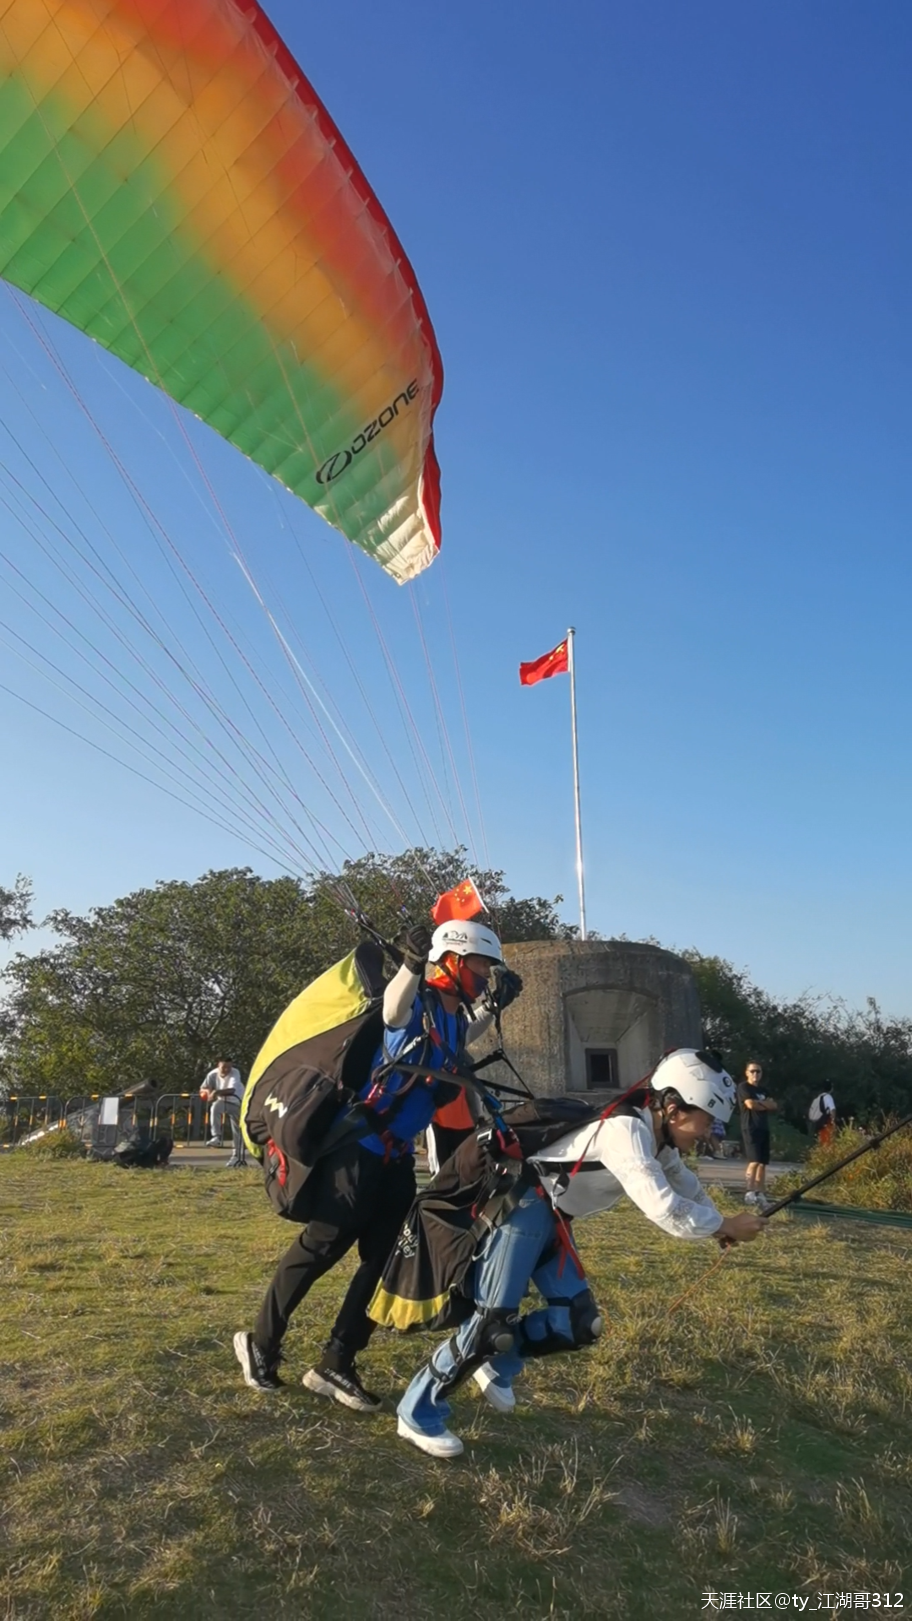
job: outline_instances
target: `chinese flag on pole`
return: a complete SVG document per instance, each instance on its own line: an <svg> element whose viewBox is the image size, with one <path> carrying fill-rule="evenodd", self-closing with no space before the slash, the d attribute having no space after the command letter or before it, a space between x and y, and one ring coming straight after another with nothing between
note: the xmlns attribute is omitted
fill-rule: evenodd
<svg viewBox="0 0 912 1621"><path fill-rule="evenodd" d="M473 881L466 878L452 889L440 895L431 910L431 917L436 925L456 920L469 920L484 911L484 904Z"/></svg>
<svg viewBox="0 0 912 1621"><path fill-rule="evenodd" d="M533 661L519 664L519 676L521 685L532 685L542 680L568 671L568 645L566 639L553 650Z"/></svg>

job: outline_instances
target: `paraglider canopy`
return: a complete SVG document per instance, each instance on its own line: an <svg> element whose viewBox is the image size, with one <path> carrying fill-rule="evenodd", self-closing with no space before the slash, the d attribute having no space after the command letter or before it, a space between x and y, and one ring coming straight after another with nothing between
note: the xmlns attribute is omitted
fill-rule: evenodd
<svg viewBox="0 0 912 1621"><path fill-rule="evenodd" d="M434 334L415 275L379 203L327 112L258 4L237 0L8 0L0 19L0 274L84 331L216 429L404 582L428 565L440 544L439 481L431 426L442 388L442 368Z"/></svg>

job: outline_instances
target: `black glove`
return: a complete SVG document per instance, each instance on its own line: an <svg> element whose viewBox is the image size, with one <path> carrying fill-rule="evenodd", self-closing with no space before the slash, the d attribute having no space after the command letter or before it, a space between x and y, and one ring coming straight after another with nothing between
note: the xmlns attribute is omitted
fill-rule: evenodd
<svg viewBox="0 0 912 1621"><path fill-rule="evenodd" d="M403 964L413 973L421 974L425 967L431 945L431 934L425 925L417 925L401 932L397 937L395 943L402 953Z"/></svg>
<svg viewBox="0 0 912 1621"><path fill-rule="evenodd" d="M523 990L523 980L519 974L508 969L503 969L498 973L493 993L493 998L497 1007L501 1011L513 1003Z"/></svg>

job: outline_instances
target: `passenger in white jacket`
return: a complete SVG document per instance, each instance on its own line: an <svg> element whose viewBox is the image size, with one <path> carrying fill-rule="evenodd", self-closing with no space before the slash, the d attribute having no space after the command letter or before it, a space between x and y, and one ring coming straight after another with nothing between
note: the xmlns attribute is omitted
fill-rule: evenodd
<svg viewBox="0 0 912 1621"><path fill-rule="evenodd" d="M694 1127L696 1110L686 1114L673 1104L670 1120L648 1106L631 1109L630 1114L615 1114L600 1122L594 1130L590 1123L555 1141L543 1154L531 1160L555 1209L569 1219L610 1211L625 1193L644 1214L671 1237L696 1240L719 1235L727 1224L695 1173L683 1162L680 1151L682 1130Z"/></svg>
<svg viewBox="0 0 912 1621"><path fill-rule="evenodd" d="M733 1081L710 1054L680 1048L662 1060L642 1093L611 1116L568 1132L531 1161L538 1178L506 1219L488 1237L471 1273L475 1313L413 1379L398 1407L398 1435L435 1457L455 1457L463 1451L462 1442L446 1427L451 1412L446 1397L471 1375L497 1411L511 1411L515 1403L511 1384L527 1358L580 1348L596 1342L603 1324L570 1235L569 1220L610 1210L624 1194L670 1237L691 1240L711 1238L730 1243L752 1241L763 1231L763 1218L751 1211L725 1218L680 1155L708 1135L714 1118L727 1123L736 1098ZM547 1304L520 1318L519 1308L531 1280Z"/></svg>

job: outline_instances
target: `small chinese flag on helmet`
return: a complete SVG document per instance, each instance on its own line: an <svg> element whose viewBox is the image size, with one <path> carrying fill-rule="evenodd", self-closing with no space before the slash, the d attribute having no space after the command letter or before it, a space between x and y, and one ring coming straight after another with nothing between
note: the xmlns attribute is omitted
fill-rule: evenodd
<svg viewBox="0 0 912 1621"><path fill-rule="evenodd" d="M473 881L467 878L453 888L439 896L431 910L431 917L436 925L456 920L469 920L484 911L484 904Z"/></svg>
<svg viewBox="0 0 912 1621"><path fill-rule="evenodd" d="M521 685L531 685L560 673L568 673L568 645L566 639L557 647L533 661L519 664L519 677Z"/></svg>

